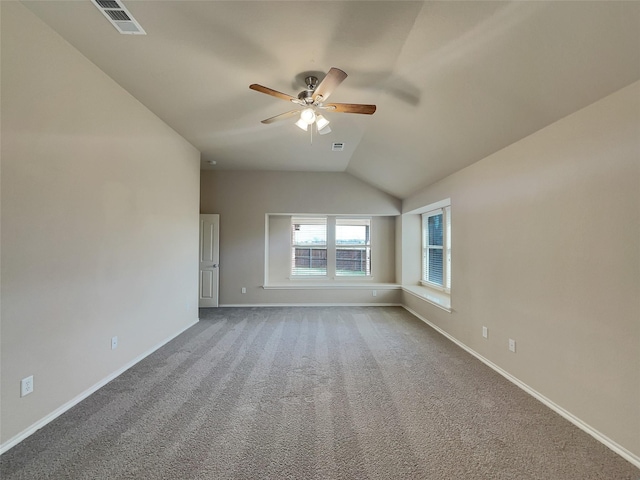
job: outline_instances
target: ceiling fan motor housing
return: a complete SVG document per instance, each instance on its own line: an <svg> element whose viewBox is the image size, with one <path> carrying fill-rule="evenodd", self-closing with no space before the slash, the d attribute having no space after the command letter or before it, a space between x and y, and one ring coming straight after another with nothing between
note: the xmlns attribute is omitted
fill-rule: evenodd
<svg viewBox="0 0 640 480"><path fill-rule="evenodd" d="M314 103L313 94L318 83L318 78L314 76L308 76L304 79L308 89L302 91L298 96L298 99L303 101L308 104Z"/></svg>
<svg viewBox="0 0 640 480"><path fill-rule="evenodd" d="M313 90L304 90L298 95L298 99L308 104L314 103L313 102Z"/></svg>

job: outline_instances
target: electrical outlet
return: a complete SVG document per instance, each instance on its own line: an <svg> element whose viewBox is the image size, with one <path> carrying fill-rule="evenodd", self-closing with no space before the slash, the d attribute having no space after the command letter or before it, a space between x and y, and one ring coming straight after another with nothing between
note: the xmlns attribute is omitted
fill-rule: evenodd
<svg viewBox="0 0 640 480"><path fill-rule="evenodd" d="M247 292L247 291L246 287L242 287L241 292L242 294L246 294Z"/></svg>
<svg viewBox="0 0 640 480"><path fill-rule="evenodd" d="M509 339L509 351L514 352L515 354L516 350L516 343L514 339Z"/></svg>
<svg viewBox="0 0 640 480"><path fill-rule="evenodd" d="M375 290L372 291L372 296L375 297L377 296L377 291Z"/></svg>
<svg viewBox="0 0 640 480"><path fill-rule="evenodd" d="M482 335L484 338L488 338L488 328L485 326L483 326L482 329Z"/></svg>
<svg viewBox="0 0 640 480"><path fill-rule="evenodd" d="M25 378L21 380L21 391L20 396L23 397L33 392L34 388L34 384L33 375L30 376Z"/></svg>
<svg viewBox="0 0 640 480"><path fill-rule="evenodd" d="M119 337L115 336L111 338L111 349L113 350L117 348L118 346L118 338Z"/></svg>

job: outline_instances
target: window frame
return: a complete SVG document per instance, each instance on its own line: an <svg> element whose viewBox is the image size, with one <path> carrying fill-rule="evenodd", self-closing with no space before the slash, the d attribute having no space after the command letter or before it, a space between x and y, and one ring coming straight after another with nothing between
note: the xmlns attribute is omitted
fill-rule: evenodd
<svg viewBox="0 0 640 480"><path fill-rule="evenodd" d="M291 214L290 219L290 250L289 279L294 280L338 280L348 282L360 279L373 279L373 242L372 237L373 217L358 215L328 215L306 214ZM369 273L349 275L338 275L338 259L337 252L341 249L364 249ZM312 250L324 250L326 257L326 269L324 274L308 274L296 272L296 268L305 268L296 266L296 249L310 249L309 256L313 255ZM318 244L314 245L297 243L294 242L294 229L296 224L305 224L304 220L324 221L325 231L325 244ZM366 244L337 244L337 230L339 222L350 221L359 222L365 221L368 228L368 236Z"/></svg>
<svg viewBox="0 0 640 480"><path fill-rule="evenodd" d="M299 215L291 215L291 226L290 245L291 255L290 272L291 278L298 279L325 279L329 277L329 224L327 216ZM302 220L313 220L324 220L325 236L325 240L324 244L314 244L314 245L294 243L294 225L299 224L305 224ZM295 269L296 249L309 249L310 269L312 268L313 250L325 250L325 270L323 274L309 274L296 273Z"/></svg>
<svg viewBox="0 0 640 480"><path fill-rule="evenodd" d="M335 277L342 279L373 278L372 253L372 218L368 216L336 216L333 225L333 234L335 251L334 259L335 257ZM338 273L338 250L364 250L366 257L367 266L364 274L347 275ZM337 235L339 223L346 221L354 221L354 223L366 221L367 233L365 244L358 243L346 244L337 244L338 240Z"/></svg>
<svg viewBox="0 0 640 480"><path fill-rule="evenodd" d="M451 288L451 205L449 204L427 211L421 214L421 226L420 230L421 240L421 264L420 269L421 271L420 284L427 287L450 294ZM430 249L434 249L439 247L442 251L442 275L443 281L442 285L433 282L428 280L429 257L428 254ZM428 219L442 214L443 230L443 234L442 245L432 245L428 244Z"/></svg>

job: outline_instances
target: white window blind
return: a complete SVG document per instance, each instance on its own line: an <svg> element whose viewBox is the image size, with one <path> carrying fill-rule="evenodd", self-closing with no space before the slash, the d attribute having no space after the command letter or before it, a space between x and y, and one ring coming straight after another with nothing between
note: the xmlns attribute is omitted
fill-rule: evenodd
<svg viewBox="0 0 640 480"><path fill-rule="evenodd" d="M301 217L297 216L292 218L292 249L291 274L294 276L327 276L327 221L326 217Z"/></svg>
<svg viewBox="0 0 640 480"><path fill-rule="evenodd" d="M450 273L451 259L451 235L450 206L422 214L422 282L432 286L437 286L448 292L451 287L451 277Z"/></svg>
<svg viewBox="0 0 640 480"><path fill-rule="evenodd" d="M338 217L336 220L336 276L371 276L371 218L348 218Z"/></svg>

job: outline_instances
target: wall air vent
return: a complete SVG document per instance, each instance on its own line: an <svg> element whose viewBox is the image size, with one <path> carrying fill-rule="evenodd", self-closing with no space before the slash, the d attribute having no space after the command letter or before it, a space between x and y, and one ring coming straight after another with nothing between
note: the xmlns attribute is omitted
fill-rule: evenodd
<svg viewBox="0 0 640 480"><path fill-rule="evenodd" d="M344 149L344 143L338 142L332 144L332 151L343 151Z"/></svg>
<svg viewBox="0 0 640 480"><path fill-rule="evenodd" d="M110 22L121 34L146 35L145 31L124 6L118 0L92 0L93 4L97 7Z"/></svg>

